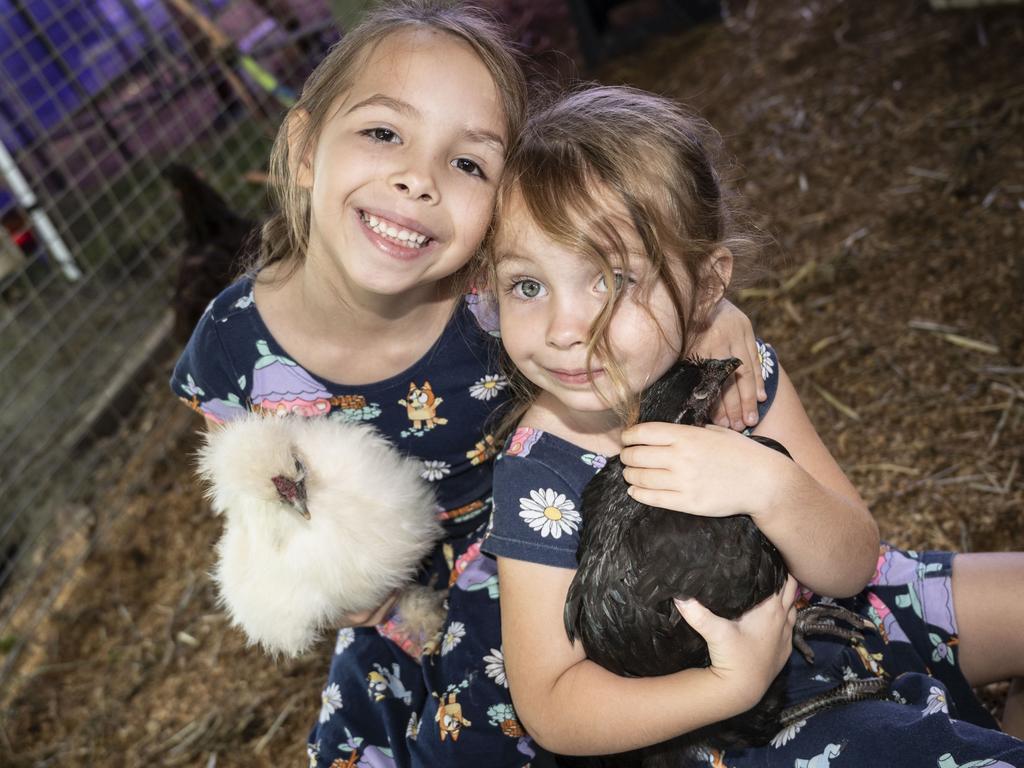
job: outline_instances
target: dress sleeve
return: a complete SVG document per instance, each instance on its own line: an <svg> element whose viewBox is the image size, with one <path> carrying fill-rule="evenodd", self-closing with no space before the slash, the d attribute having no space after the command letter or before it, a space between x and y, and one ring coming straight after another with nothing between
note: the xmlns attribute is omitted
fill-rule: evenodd
<svg viewBox="0 0 1024 768"><path fill-rule="evenodd" d="M208 310L200 320L181 356L176 363L170 381L171 389L185 404L216 423L223 423L244 415L249 411L246 392L246 381L237 371L222 339L212 312Z"/></svg>
<svg viewBox="0 0 1024 768"><path fill-rule="evenodd" d="M757 338L756 342L761 369L761 373L765 386L767 397L763 402L758 403L759 419L765 416L773 403L778 387L778 361L777 354L773 346Z"/></svg>
<svg viewBox="0 0 1024 768"><path fill-rule="evenodd" d="M577 552L581 522L580 501L581 491L559 471L534 455L524 456L504 456L495 466L493 489L494 506L491 526L482 548L488 554L541 564L573 569L577 567Z"/></svg>

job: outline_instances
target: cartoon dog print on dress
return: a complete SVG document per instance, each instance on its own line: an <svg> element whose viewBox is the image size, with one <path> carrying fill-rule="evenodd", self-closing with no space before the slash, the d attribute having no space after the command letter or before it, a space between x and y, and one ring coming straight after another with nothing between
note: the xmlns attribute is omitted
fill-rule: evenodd
<svg viewBox="0 0 1024 768"><path fill-rule="evenodd" d="M436 426L447 424L448 419L437 416L437 408L443 403L444 399L435 395L429 381L425 380L422 386L418 386L415 382L410 382L408 394L406 398L398 400L398 404L406 407L407 417L412 423L411 433L419 434L432 429Z"/></svg>
<svg viewBox="0 0 1024 768"><path fill-rule="evenodd" d="M440 741L444 742L449 736L453 742L457 741L463 728L473 725L463 714L462 706L457 700L458 693L469 685L467 680L457 685L449 685L445 692L440 695L433 693L434 697L439 699L438 709L434 717L439 729Z"/></svg>

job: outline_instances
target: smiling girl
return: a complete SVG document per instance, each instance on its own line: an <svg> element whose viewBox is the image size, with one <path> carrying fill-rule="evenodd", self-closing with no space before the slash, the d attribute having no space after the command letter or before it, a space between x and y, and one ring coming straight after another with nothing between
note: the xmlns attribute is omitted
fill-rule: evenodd
<svg viewBox="0 0 1024 768"><path fill-rule="evenodd" d="M312 74L278 134L271 160L271 183L281 210L264 227L260 254L247 275L221 293L204 314L173 374L172 389L213 425L226 423L248 412L369 422L422 465L422 477L436 485L445 536L419 578L449 591L447 620L438 643L425 654L392 631L390 600L375 611L351 616L338 634L318 720L308 740L311 764L327 767L336 761L406 766L516 766L530 762L536 752L512 710L504 674L495 564L478 550L489 514L494 439L486 427L489 416L507 397L507 382L498 369L493 338L481 329L464 294L464 270L489 228L507 151L516 140L526 107L524 76L510 45L491 19L471 9L443 2L388 2L344 38ZM725 303L706 340L709 352L757 360L748 320ZM755 388L749 363L733 389L732 420L755 408Z"/></svg>

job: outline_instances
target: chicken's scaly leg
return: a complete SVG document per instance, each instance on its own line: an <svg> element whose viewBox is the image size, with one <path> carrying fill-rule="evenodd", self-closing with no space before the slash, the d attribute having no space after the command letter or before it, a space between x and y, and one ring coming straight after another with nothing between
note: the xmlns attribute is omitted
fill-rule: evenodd
<svg viewBox="0 0 1024 768"><path fill-rule="evenodd" d="M875 626L871 621L845 608L835 605L812 605L799 610L793 636L793 643L810 665L814 663L814 653L804 638L811 635L829 635L855 642L863 641L863 634L857 630L840 626L835 622L842 621L848 624L874 630Z"/></svg>

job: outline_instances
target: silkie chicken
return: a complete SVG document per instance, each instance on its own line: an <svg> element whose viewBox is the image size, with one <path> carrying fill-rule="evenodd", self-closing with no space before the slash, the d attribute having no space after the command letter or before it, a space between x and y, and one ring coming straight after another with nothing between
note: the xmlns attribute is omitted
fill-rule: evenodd
<svg viewBox="0 0 1024 768"><path fill-rule="evenodd" d="M711 664L705 640L684 621L671 600L694 598L720 617L734 619L783 588L788 572L781 554L746 514L720 518L698 516L646 506L627 495L622 463L615 457L587 484L582 497L583 526L578 551L578 569L568 591L563 620L570 640L579 638L589 659L622 676L657 676ZM702 747L722 749L766 744L789 720L789 710L783 710L785 679L781 673L755 707L726 720L633 753L584 761L588 765L639 765L650 768L696 764ZM740 365L737 359L680 362L643 393L640 420L706 426L725 380ZM854 613L835 605L806 607L799 612L793 643L811 663L814 655L800 634L829 634L852 640L863 637L857 631L836 625L836 618L861 628L871 626ZM881 679L851 681L817 701L793 709L792 715L804 717L827 706L877 695L887 686ZM754 440L790 456L781 443L753 435Z"/></svg>
<svg viewBox="0 0 1024 768"><path fill-rule="evenodd" d="M254 414L209 431L199 454L199 470L215 512L224 516L224 531L216 546L217 559L212 576L232 623L270 654L298 655L308 649L324 631L337 627L344 615L374 610L400 589L391 635L413 656L435 639L443 621L445 592L413 583L418 567L442 535L433 489L420 477L421 463L403 456L371 426L325 418L269 417Z"/></svg>

